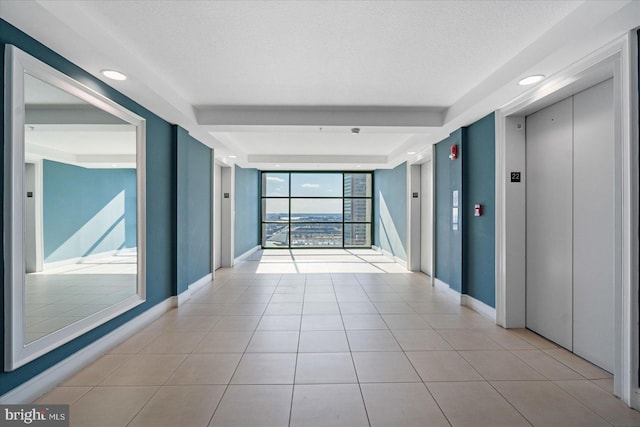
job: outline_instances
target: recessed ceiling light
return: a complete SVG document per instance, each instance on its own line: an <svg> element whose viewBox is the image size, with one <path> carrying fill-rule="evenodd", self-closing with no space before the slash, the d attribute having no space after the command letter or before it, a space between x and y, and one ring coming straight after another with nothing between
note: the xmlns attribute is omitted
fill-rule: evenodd
<svg viewBox="0 0 640 427"><path fill-rule="evenodd" d="M537 83L541 81L545 78L545 76L541 74L537 75L534 75L526 77L522 79L518 82L519 85L524 86L531 85Z"/></svg>
<svg viewBox="0 0 640 427"><path fill-rule="evenodd" d="M235 155L229 155L228 157L233 159L238 157Z"/></svg>
<svg viewBox="0 0 640 427"><path fill-rule="evenodd" d="M410 151L406 153L409 155L414 155L417 153L414 151Z"/></svg>
<svg viewBox="0 0 640 427"><path fill-rule="evenodd" d="M122 81L127 79L127 76L119 71L104 69L105 70L101 70L102 75L108 78L113 80Z"/></svg>
<svg viewBox="0 0 640 427"><path fill-rule="evenodd" d="M275 164L275 167L279 167L282 165L279 164Z"/></svg>
<svg viewBox="0 0 640 427"><path fill-rule="evenodd" d="M110 165L113 167L117 167L119 165L115 164Z"/></svg>
<svg viewBox="0 0 640 427"><path fill-rule="evenodd" d="M362 166L360 165L356 165L357 168L360 168Z"/></svg>

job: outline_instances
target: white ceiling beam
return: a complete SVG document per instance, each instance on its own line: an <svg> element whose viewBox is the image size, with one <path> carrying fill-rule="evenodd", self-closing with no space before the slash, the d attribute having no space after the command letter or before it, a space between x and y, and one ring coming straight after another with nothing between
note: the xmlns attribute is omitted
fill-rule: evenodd
<svg viewBox="0 0 640 427"><path fill-rule="evenodd" d="M199 125L216 127L221 126L319 126L384 127L442 127L445 109L441 107L393 107L339 106L202 106L194 108L196 116Z"/></svg>
<svg viewBox="0 0 640 427"><path fill-rule="evenodd" d="M254 155L250 154L247 157L247 163L266 163L289 164L294 164L309 163L313 164L324 163L349 164L384 164L387 160L387 156L374 156L360 155L356 156L342 155Z"/></svg>

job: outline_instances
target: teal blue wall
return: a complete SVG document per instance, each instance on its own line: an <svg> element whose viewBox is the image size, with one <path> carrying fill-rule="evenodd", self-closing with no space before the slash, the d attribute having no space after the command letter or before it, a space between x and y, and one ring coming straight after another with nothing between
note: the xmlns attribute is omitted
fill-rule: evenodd
<svg viewBox="0 0 640 427"><path fill-rule="evenodd" d="M179 294L187 289L189 285L197 281L211 272L212 248L211 244L212 198L212 189L211 185L212 175L211 149L201 143L189 135L187 131L179 126L173 126L176 144L177 172L177 202L176 206L177 224L177 272L176 293Z"/></svg>
<svg viewBox="0 0 640 427"><path fill-rule="evenodd" d="M453 289L459 292L463 292L462 279L462 231L465 224L461 214L462 206L462 163L464 158L463 137L463 130L459 129L451 134L448 138L436 144L435 149L436 160L435 165L435 277L448 284ZM453 190L459 191L459 221L458 230L452 230ZM453 144L458 144L458 160L449 160L450 148Z"/></svg>
<svg viewBox="0 0 640 427"><path fill-rule="evenodd" d="M89 74L3 20L0 20L0 71L4 82L4 53L6 44L12 44L118 103L146 120L147 149L146 154L146 193L147 221L146 225L147 247L146 261L147 301L141 305L63 345L10 373L0 371L0 395L30 379L112 331L172 295L175 281L175 247L176 225L175 208L176 192L175 188L176 172L174 144L171 125L154 114ZM0 291L0 310L4 311L4 293ZM4 315L0 315L0 330L4 329ZM3 146L9 142L4 140L4 132L0 132ZM0 103L0 109L4 111L3 103ZM4 352L0 352L0 357L4 357Z"/></svg>
<svg viewBox="0 0 640 427"><path fill-rule="evenodd" d="M234 257L238 257L258 245L260 245L260 194L259 190L260 174L257 169L249 168L242 168L236 165L235 168L235 222L234 245Z"/></svg>
<svg viewBox="0 0 640 427"><path fill-rule="evenodd" d="M485 303L491 307L495 307L495 117L493 113L467 127L464 143L463 176L463 221L464 225L463 236L463 281L466 289L465 293ZM481 204L483 209L482 216L474 217L474 204Z"/></svg>
<svg viewBox="0 0 640 427"><path fill-rule="evenodd" d="M374 207L373 215L374 226L374 245L386 251L403 260L407 260L407 167L406 162L390 170L375 170L374 175Z"/></svg>
<svg viewBox="0 0 640 427"><path fill-rule="evenodd" d="M495 118L493 113L466 127L459 129L435 146L436 159L435 166L436 210L435 255L436 263L435 272L436 278L448 284L453 289L495 307ZM459 221L458 230L452 230L453 190L459 190ZM458 144L458 160L449 160L450 148L453 144ZM474 204L481 204L483 211L482 216L474 217Z"/></svg>
<svg viewBox="0 0 640 427"><path fill-rule="evenodd" d="M136 246L136 169L91 169L52 161L43 160L43 239L45 263L77 258Z"/></svg>

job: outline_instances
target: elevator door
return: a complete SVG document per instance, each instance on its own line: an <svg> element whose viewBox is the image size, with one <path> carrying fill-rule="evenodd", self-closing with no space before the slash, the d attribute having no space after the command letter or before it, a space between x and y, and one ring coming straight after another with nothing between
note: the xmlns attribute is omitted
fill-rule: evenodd
<svg viewBox="0 0 640 427"><path fill-rule="evenodd" d="M531 115L527 117L526 128L527 208L527 327L612 373L614 363L615 221L615 188L614 184L615 164L613 97L613 85L610 79Z"/></svg>

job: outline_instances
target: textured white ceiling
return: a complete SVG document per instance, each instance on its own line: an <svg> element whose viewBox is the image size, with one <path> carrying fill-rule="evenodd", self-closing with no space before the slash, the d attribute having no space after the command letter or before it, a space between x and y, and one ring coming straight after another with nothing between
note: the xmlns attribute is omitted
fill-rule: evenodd
<svg viewBox="0 0 640 427"><path fill-rule="evenodd" d="M459 127L467 125L532 89L516 85L518 78L539 72L550 76L639 24L640 2L627 0L553 1L517 0L481 1L95 1L0 0L0 16L103 80L100 69L117 68L130 76L126 82L105 81L170 122L186 127L195 137L216 148L219 158L233 154L242 166L265 167L281 160L291 168L339 168L340 155L353 165L390 168L407 159L406 151L422 151L412 161L428 156L428 147ZM351 126L376 130L353 137L348 133ZM335 128L335 132L317 133L318 127Z"/></svg>
<svg viewBox="0 0 640 427"><path fill-rule="evenodd" d="M82 1L82 5L111 31L127 41L129 47L157 70L193 105L312 105L449 106L580 5L580 1L235 1Z"/></svg>

